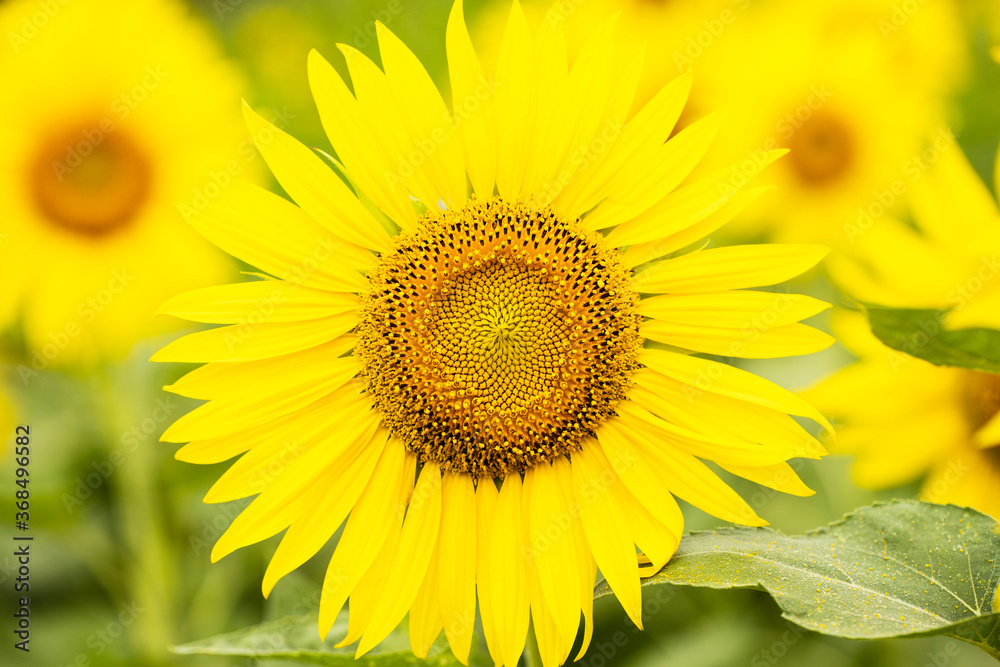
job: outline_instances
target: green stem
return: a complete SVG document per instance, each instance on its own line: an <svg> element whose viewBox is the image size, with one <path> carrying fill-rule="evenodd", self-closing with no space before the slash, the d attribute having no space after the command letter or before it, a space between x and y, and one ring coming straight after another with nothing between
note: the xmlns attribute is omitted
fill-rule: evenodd
<svg viewBox="0 0 1000 667"><path fill-rule="evenodd" d="M105 443L108 459L116 467L107 479L113 500L112 511L119 534L115 537L122 543L125 589L121 593L121 604L137 610L129 636L136 652L148 664L165 664L168 658L167 647L171 642L174 610L169 562L169 542L166 538L161 511L163 503L157 492L157 485L155 441L150 437L137 438L132 431L134 426L143 424L150 411L149 401L145 401L146 378L131 376L129 367L111 366L100 379L100 410L105 426Z"/></svg>

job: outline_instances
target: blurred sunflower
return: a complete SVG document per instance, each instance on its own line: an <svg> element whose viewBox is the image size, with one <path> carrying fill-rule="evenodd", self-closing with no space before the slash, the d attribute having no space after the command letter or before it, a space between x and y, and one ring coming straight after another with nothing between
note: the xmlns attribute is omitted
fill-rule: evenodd
<svg viewBox="0 0 1000 667"><path fill-rule="evenodd" d="M852 249L832 257L827 266L835 282L849 295L864 302L900 307L948 309L944 324L952 329L976 327L1000 328L1000 262L1000 211L990 190L981 180L956 143L944 145L907 199L912 225L887 214L869 219L857 229Z"/></svg>
<svg viewBox="0 0 1000 667"><path fill-rule="evenodd" d="M863 314L839 310L834 317L835 336L860 360L803 394L804 398L837 420L837 452L855 455L852 471L856 484L869 489L891 488L924 478L920 496L928 501L970 506L1000 519L1000 376L957 368L937 366L886 347L871 334Z"/></svg>
<svg viewBox="0 0 1000 667"><path fill-rule="evenodd" d="M692 96L701 108L729 107L731 120L719 135L718 149L708 166L743 158L751 162L763 149L788 148L791 155L769 171L768 182L776 184L782 194L750 209L739 229L746 236L768 230L777 240L821 242L841 247L851 243L851 226L873 205L899 206L899 189L905 190L919 172L927 135L947 134L948 96L958 88L969 64L957 9L950 3L927 3L914 14L900 14L900 4L891 0L806 3L778 0L748 9L692 64L700 84Z"/></svg>
<svg viewBox="0 0 1000 667"><path fill-rule="evenodd" d="M239 92L238 81L205 28L187 16L182 4L160 0L141 0L127 3L99 0L53 3L51 12L32 0L20 0L0 6L0 32L10 44L0 52L0 65L9 102L0 108L0 198L4 203L0 248L0 326L12 326L19 318L34 370L58 363L85 363L100 357L125 353L137 338L165 329L167 322L152 323L156 305L176 290L178 281L191 288L225 278L231 271L231 262L186 227L174 205L210 195L216 187L234 172L249 173L245 156L236 161L241 134L230 100Z"/></svg>
<svg viewBox="0 0 1000 667"><path fill-rule="evenodd" d="M861 314L837 313L837 335L860 360L803 395L842 423L838 437L839 450L857 455L853 474L860 485L871 488L885 488L909 482L928 472L921 494L928 500L968 505L1000 518L1000 375L937 366L886 348L870 334ZM996 202L956 145L951 145L923 177L919 188L914 188L909 201L914 225L905 224L886 215L877 220L858 238L853 252L829 260L831 276L848 294L862 301L900 307L950 309L943 323L927 322L929 335L939 326L1000 328L1000 216Z"/></svg>
<svg viewBox="0 0 1000 667"><path fill-rule="evenodd" d="M314 555L345 524L323 584L318 630L324 638L350 597L349 629L340 646L359 641L359 657L384 639L408 613L413 652L422 657L443 628L456 657L468 660L477 606L494 663L516 666L532 619L545 666L568 660L584 616L584 652L592 630L592 591L598 566L633 621L641 627L640 577L656 572L676 550L684 520L672 493L725 520L756 526L765 522L700 459L709 459L730 473L794 495L811 494L785 461L826 452L789 414L827 421L807 403L757 376L686 351L764 358L812 352L829 346L832 338L798 322L828 307L808 297L742 289L785 281L815 265L827 251L817 246L736 246L674 255L731 219L760 191L727 184L728 173L685 181L714 136L719 119L709 116L667 141L688 95L690 77L678 78L629 118L640 61L618 71L608 53L615 21L606 21L570 67L561 27L546 22L535 35L515 1L494 71L487 76L468 35L461 0L453 5L446 36L453 99L450 110L417 58L384 25L377 28L383 70L350 46L341 45L355 92L317 52L309 56L309 81L343 180L309 149L247 109L246 120L266 161L295 204L253 186L234 185L191 223L218 246L275 277L199 290L168 301L163 312L225 326L181 338L156 354L154 360L207 363L167 389L209 402L172 424L162 439L189 443L177 452L178 459L207 465L242 455L205 497L211 503L258 495L216 543L213 560L287 529L264 576L263 592Z"/></svg>

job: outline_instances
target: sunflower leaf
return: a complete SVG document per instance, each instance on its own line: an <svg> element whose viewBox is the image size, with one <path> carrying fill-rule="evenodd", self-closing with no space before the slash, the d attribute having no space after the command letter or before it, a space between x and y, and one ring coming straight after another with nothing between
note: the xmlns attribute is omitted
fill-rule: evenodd
<svg viewBox="0 0 1000 667"><path fill-rule="evenodd" d="M755 588L767 591L780 606L786 619L817 633L856 639L948 635L975 645L1000 661L1000 600L996 594L1000 578L1000 526L995 519L971 509L913 501L896 501L862 508L828 526L800 536L787 536L773 529L734 527L686 535L672 560L656 574L642 581L645 587L669 584L714 588ZM602 582L595 591L595 597L607 596L611 590Z"/></svg>
<svg viewBox="0 0 1000 667"><path fill-rule="evenodd" d="M981 328L950 330L944 329L943 320L948 311L927 309L894 309L865 305L871 329L876 337L889 347L937 365L959 367L1000 374L1000 331Z"/></svg>
<svg viewBox="0 0 1000 667"><path fill-rule="evenodd" d="M317 632L317 619L315 615L292 616L171 648L174 653L185 655L208 655L245 657L260 660L286 660L309 664L342 667L419 667L425 665L440 667L458 667L460 663L453 656L443 635L433 644L426 659L420 659L412 653L405 622L374 649L358 660L354 659L355 647L335 648L336 639L347 633L347 614L343 613L334 626L325 642L321 641Z"/></svg>

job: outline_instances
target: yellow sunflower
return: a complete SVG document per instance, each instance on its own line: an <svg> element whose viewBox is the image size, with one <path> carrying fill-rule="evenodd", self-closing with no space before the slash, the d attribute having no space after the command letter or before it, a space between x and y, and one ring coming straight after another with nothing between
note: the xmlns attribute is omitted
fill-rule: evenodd
<svg viewBox="0 0 1000 667"><path fill-rule="evenodd" d="M874 207L898 208L923 166L927 139L950 138L948 97L961 84L968 60L957 9L949 3L928 3L913 14L899 13L901 4L893 0L800 2L777 0L748 9L691 65L700 84L691 95L699 108L728 107L731 112L709 166L758 155L763 150L784 147L791 153L766 176L781 194L749 209L739 229L745 235L757 235L763 228L780 241L813 241L841 247L851 244L853 225Z"/></svg>
<svg viewBox="0 0 1000 667"><path fill-rule="evenodd" d="M861 314L837 313L837 335L860 360L805 394L808 399L841 422L838 439L839 450L857 455L853 473L860 486L886 489L927 475L921 495L929 500L967 505L1000 518L1000 375L936 366L887 348L871 335ZM887 215L872 221L858 238L853 250L829 261L831 276L847 293L863 301L898 307L950 309L943 322L927 321L926 332L931 336L942 326L955 329L973 327L1000 328L1000 213L994 198L954 143L930 167L909 200L913 224L905 224Z"/></svg>
<svg viewBox="0 0 1000 667"><path fill-rule="evenodd" d="M0 54L7 103L0 107L0 200L5 204L0 229L0 328L21 321L30 363L21 368L28 375L55 364L80 363L125 352L138 337L160 331L170 322L153 320L155 307L174 292L178 281L190 288L219 281L231 273L231 262L185 226L174 204L201 202L236 173L247 175L252 167L238 150L242 137L229 101L239 92L238 81L206 29L188 16L182 4L163 0L141 0L125 3L100 0L42 3L20 0L0 6L0 31L6 43Z"/></svg>
<svg viewBox="0 0 1000 667"><path fill-rule="evenodd" d="M838 427L837 451L855 456L852 472L857 485L871 489L891 488L924 478L920 495L928 501L970 506L1000 519L1000 375L934 365L888 348L872 335L862 314L838 310L834 317L836 337L860 360L802 395L835 419Z"/></svg>
<svg viewBox="0 0 1000 667"><path fill-rule="evenodd" d="M831 259L828 266L834 279L845 292L861 301L897 307L949 309L944 323L951 329L977 327L1000 328L1000 210L988 187L983 183L956 143L944 144L910 193L907 203L912 223L905 223L888 214L867 218L857 227L852 247Z"/></svg>
<svg viewBox="0 0 1000 667"><path fill-rule="evenodd" d="M826 452L789 414L827 423L808 403L755 375L689 352L763 358L812 352L830 345L831 337L798 322L828 307L808 297L743 289L782 282L818 263L826 249L817 246L763 245L706 249L675 255L732 218L760 190L728 182L729 172L695 181L686 178L712 139L719 119L708 117L668 140L688 93L688 76L666 85L647 105L630 114L640 62L618 71L609 52L615 22L609 19L569 67L561 26L545 23L533 34L518 3L514 2L495 68L484 69L471 43L460 0L453 5L446 36L453 102L449 107L416 57L384 25L377 28L383 70L353 48L342 45L353 88L315 51L308 59L309 78L323 124L338 157L336 172L318 155L246 108L247 123L267 163L295 204L253 186L234 185L191 223L213 242L262 271L261 280L199 290L170 300L163 311L195 321L230 325L183 337L154 355L157 361L206 363L168 389L207 402L169 427L162 440L187 443L176 457L203 465L240 457L205 497L215 503L257 495L216 544L212 560L286 530L264 576L263 592L314 555L345 524L323 582L318 631L325 637L349 597L349 630L338 646L358 642L359 657L381 641L408 614L413 652L423 657L442 628L457 658L467 661L477 610L494 663L516 666L532 619L545 666L567 661L584 618L583 654L590 640L594 578L599 567L633 621L641 626L640 578L665 565L682 537L683 519L675 495L727 521L759 526L765 522L700 459L712 461L728 472L795 495L810 494L785 461Z"/></svg>

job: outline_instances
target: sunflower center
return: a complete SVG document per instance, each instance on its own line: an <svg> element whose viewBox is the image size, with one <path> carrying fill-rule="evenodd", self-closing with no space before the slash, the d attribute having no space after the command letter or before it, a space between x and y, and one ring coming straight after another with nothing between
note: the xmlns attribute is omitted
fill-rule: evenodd
<svg viewBox="0 0 1000 667"><path fill-rule="evenodd" d="M987 424L1000 410L1000 375L985 372L967 371L965 375L964 392L964 403L966 414L971 430L975 432Z"/></svg>
<svg viewBox="0 0 1000 667"><path fill-rule="evenodd" d="M106 123L82 126L52 135L38 153L30 174L30 182L36 206L54 226L86 237L97 238L127 226L148 197L151 184L151 168L147 157L122 129L112 126L109 131Z"/></svg>
<svg viewBox="0 0 1000 667"><path fill-rule="evenodd" d="M967 371L965 375L964 390L964 406L971 433L975 433L993 419L1000 411L1000 375L989 373L973 371ZM990 462L1000 469L1000 445L982 449L983 456Z"/></svg>
<svg viewBox="0 0 1000 667"><path fill-rule="evenodd" d="M365 360L370 392L387 425L421 460L436 461L445 469L493 477L524 469L577 449L613 411L625 394L641 340L638 336L637 297L628 287L626 270L599 237L557 217L549 208L499 199L470 201L463 209L425 215L414 232L400 236L395 247L369 275L370 284L356 350Z"/></svg>
<svg viewBox="0 0 1000 667"><path fill-rule="evenodd" d="M811 186L823 186L835 181L848 170L853 159L853 143L850 131L844 122L835 115L821 109L815 111L794 132L788 142L789 154L787 159L797 177L804 183Z"/></svg>

